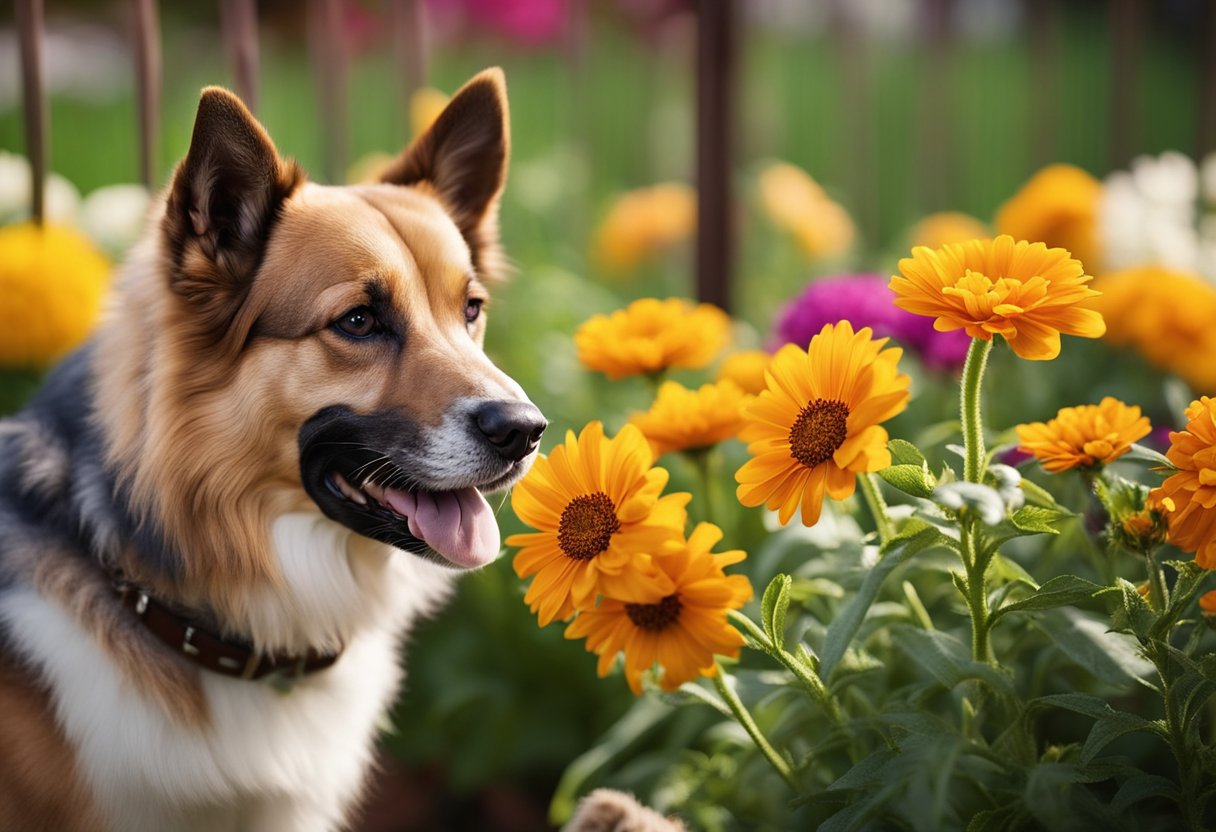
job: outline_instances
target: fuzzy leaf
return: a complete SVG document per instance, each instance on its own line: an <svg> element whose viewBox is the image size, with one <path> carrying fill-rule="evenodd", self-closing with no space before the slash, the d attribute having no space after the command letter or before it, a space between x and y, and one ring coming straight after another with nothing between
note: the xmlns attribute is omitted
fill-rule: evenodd
<svg viewBox="0 0 1216 832"><path fill-rule="evenodd" d="M930 497L937 484L936 479L930 471L925 463L919 465L909 464L900 464L890 466L877 472L882 479L898 490L915 497L926 498Z"/></svg>
<svg viewBox="0 0 1216 832"><path fill-rule="evenodd" d="M1057 505L1053 494L1029 479L1023 478L1021 485L1023 491L1029 504L1041 507L1051 508Z"/></svg>
<svg viewBox="0 0 1216 832"><path fill-rule="evenodd" d="M1138 592L1137 587L1124 579L1118 578L1116 582L1116 589L1119 593L1120 603L1112 612L1112 625L1115 630L1135 635L1142 642L1146 642L1158 618L1144 597Z"/></svg>
<svg viewBox="0 0 1216 832"><path fill-rule="evenodd" d="M982 680L999 693L1012 697L1014 693L1011 677L1000 669L970 659L968 646L951 634L940 631L926 631L910 627L893 627L891 631L893 641L899 650L925 670L948 691L969 678Z"/></svg>
<svg viewBox="0 0 1216 832"><path fill-rule="evenodd" d="M1013 525L1025 534L1045 533L1055 535L1060 533L1057 524L1073 516L1073 513L1058 507L1051 508L1029 505L1023 507L1010 516L1010 520Z"/></svg>
<svg viewBox="0 0 1216 832"><path fill-rule="evenodd" d="M1097 720L1089 733L1081 752L1080 760L1083 765L1087 765L1109 744L1123 735L1139 731L1152 731L1152 723L1137 715L1112 709Z"/></svg>
<svg viewBox="0 0 1216 832"><path fill-rule="evenodd" d="M1111 802L1111 807L1114 811L1122 813L1134 804L1151 797L1162 797L1177 802L1180 796L1177 786L1172 780L1159 775L1142 773L1131 776L1123 782L1118 791Z"/></svg>
<svg viewBox="0 0 1216 832"><path fill-rule="evenodd" d="M1101 680L1119 687L1126 687L1128 683L1141 681L1152 670L1152 666L1140 656L1136 643L1124 634L1107 630L1106 625L1072 607L1044 611L1041 616L1033 619L1036 626L1050 638L1058 648L1077 664Z"/></svg>
<svg viewBox="0 0 1216 832"><path fill-rule="evenodd" d="M1097 592L1101 591L1103 587L1073 575L1064 575L1049 580L1033 593L1019 600L1005 605L996 611L992 617L993 621L1010 612L1021 611L1043 610L1072 605L1090 598Z"/></svg>
<svg viewBox="0 0 1216 832"><path fill-rule="evenodd" d="M789 606L792 578L786 574L778 574L770 582L763 595L761 605L761 622L765 632L778 650L783 649L785 616Z"/></svg>
<svg viewBox="0 0 1216 832"><path fill-rule="evenodd" d="M1171 470L1175 467L1166 456L1156 451L1138 443L1133 443L1129 451L1122 456L1122 460L1133 461L1141 461L1150 463L1155 466L1159 466Z"/></svg>
<svg viewBox="0 0 1216 832"><path fill-rule="evenodd" d="M926 464L926 459L921 451L911 442L901 439L891 439L888 443L888 449L891 455L893 465L910 464L920 466Z"/></svg>
<svg viewBox="0 0 1216 832"><path fill-rule="evenodd" d="M856 596L847 603L832 622L825 635L820 655L820 676L825 680L829 679L832 671L843 656L879 592L886 577L899 565L918 553L936 547L954 548L957 544L935 527L920 521L910 521L901 534L888 542L883 548L884 555L866 576Z"/></svg>

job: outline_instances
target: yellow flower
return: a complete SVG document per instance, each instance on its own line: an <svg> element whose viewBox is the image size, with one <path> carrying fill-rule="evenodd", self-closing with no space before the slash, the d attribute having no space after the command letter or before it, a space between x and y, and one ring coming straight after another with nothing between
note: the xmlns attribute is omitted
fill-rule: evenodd
<svg viewBox="0 0 1216 832"><path fill-rule="evenodd" d="M635 374L656 373L673 367L699 369L708 365L727 343L730 333L730 319L723 311L709 304L694 305L675 297L663 301L645 297L608 316L597 314L579 327L574 337L580 360L590 369L603 372L614 380Z"/></svg>
<svg viewBox="0 0 1216 832"><path fill-rule="evenodd" d="M708 448L735 436L743 424L742 409L753 397L746 394L731 381L703 385L695 392L674 381L667 381L660 386L656 399L648 411L634 414L629 421L640 429L650 443L656 457L670 452Z"/></svg>
<svg viewBox="0 0 1216 832"><path fill-rule="evenodd" d="M521 578L536 575L524 598L543 626L593 604L597 593L604 592L625 600L653 604L671 591L671 581L652 564L652 556L683 535L689 493L659 496L668 479L668 471L651 467L653 457L644 436L634 427L627 424L614 439L606 439L600 422L592 422L577 436L569 430L564 444L536 461L530 473L512 490L512 505L520 520L538 532L512 535L506 544L521 547L514 560L514 569Z"/></svg>
<svg viewBox="0 0 1216 832"><path fill-rule="evenodd" d="M613 201L594 235L592 246L592 259L606 269L622 272L633 270L642 262L687 240L696 228L697 213L695 189L680 183L663 183L626 192Z"/></svg>
<svg viewBox="0 0 1216 832"><path fill-rule="evenodd" d="M895 305L913 313L935 318L935 329L946 332L962 328L972 337L990 341L994 334L1000 334L1020 357L1032 360L1054 359L1060 351L1060 333L1096 338L1105 331L1101 315L1079 303L1098 294L1085 285L1093 279L1084 273L1082 265L1062 249L1048 248L1043 243L1015 242L1012 237L1002 236L990 241L977 240L936 249L914 248L911 257L899 261L901 276L893 276L889 287L897 294Z"/></svg>
<svg viewBox="0 0 1216 832"><path fill-rule="evenodd" d="M774 163L762 173L759 180L759 195L762 208L774 225L793 236L807 255L812 259L831 258L846 253L853 243L856 235L854 223L845 209L830 198L816 182L802 169L787 163Z"/></svg>
<svg viewBox="0 0 1216 832"><path fill-rule="evenodd" d="M913 228L911 234L912 246L923 246L936 249L948 244L966 242L973 239L989 239L993 236L987 225L971 215L959 212L940 212L923 217Z"/></svg>
<svg viewBox="0 0 1216 832"><path fill-rule="evenodd" d="M346 172L346 181L351 184L361 184L377 182L384 171L395 161L395 157L381 151L371 151L349 165Z"/></svg>
<svg viewBox="0 0 1216 832"><path fill-rule="evenodd" d="M1100 182L1080 168L1063 164L1053 164L1039 171L1008 201L999 209L996 219L997 232L1022 240L1042 241L1048 246L1066 249L1083 264L1083 269L1091 273L1101 270L1102 265L1097 239L1096 220L1102 187Z"/></svg>
<svg viewBox="0 0 1216 832"><path fill-rule="evenodd" d="M1102 275L1094 284L1103 293L1088 304L1102 315L1108 325L1105 340L1113 344L1132 347L1154 366L1180 376L1197 391L1216 392L1216 328L1211 325L1216 319L1216 289L1200 278L1187 273L1156 266L1145 266Z"/></svg>
<svg viewBox="0 0 1216 832"><path fill-rule="evenodd" d="M1016 429L1022 451L1033 454L1048 471L1055 473L1074 468L1109 464L1128 451L1133 443L1149 434L1151 427L1149 418L1142 416L1139 406L1129 406L1108 395L1097 405L1085 405L1060 409L1055 418L1048 421L1018 425Z"/></svg>
<svg viewBox="0 0 1216 832"><path fill-rule="evenodd" d="M581 612L565 631L566 639L587 638L586 649L599 655L598 672L601 678L609 673L618 654L625 653L625 673L632 692L642 693L641 676L657 663L662 667L660 686L670 692L699 675L712 676L716 673L715 655L736 658L745 639L727 620L727 611L743 606L754 594L749 581L744 575L724 575L723 567L745 560L746 554L738 550L714 554L709 551L722 537L722 532L710 523L699 524L685 543L655 560L670 580L671 588L662 598L652 603L631 603L605 596L594 609Z"/></svg>
<svg viewBox="0 0 1216 832"><path fill-rule="evenodd" d="M746 393L757 395L766 388L765 372L772 358L771 354L761 350L745 350L725 356L715 378L719 381L732 381Z"/></svg>
<svg viewBox="0 0 1216 832"><path fill-rule="evenodd" d="M450 100L449 96L439 90L428 87L420 87L411 94L409 104L409 113L411 126L414 137L419 136L429 128L447 106Z"/></svg>
<svg viewBox="0 0 1216 832"><path fill-rule="evenodd" d="M49 224L40 227L28 221L0 229L0 366L21 368L48 366L78 345L87 337L100 312L103 298L109 286L110 263L81 233L70 228Z"/></svg>
<svg viewBox="0 0 1216 832"><path fill-rule="evenodd" d="M1182 550L1195 553L1198 565L1207 569L1216 569L1216 400L1205 396L1194 402L1185 410L1188 422L1183 432L1171 432L1167 457L1177 470L1150 494L1150 501L1164 508L1169 529L1168 540Z"/></svg>
<svg viewBox="0 0 1216 832"><path fill-rule="evenodd" d="M907 406L910 377L898 373L897 362L903 351L897 348L883 349L888 339L873 340L869 327L855 333L847 320L827 325L812 339L807 352L790 343L773 356L767 389L743 411L748 423L740 434L753 457L736 474L738 499L746 506L764 505L779 512L780 523L786 524L800 505L803 525L812 526L819 520L824 493L839 501L854 493L856 473L880 470L891 464L887 431L879 425Z"/></svg>

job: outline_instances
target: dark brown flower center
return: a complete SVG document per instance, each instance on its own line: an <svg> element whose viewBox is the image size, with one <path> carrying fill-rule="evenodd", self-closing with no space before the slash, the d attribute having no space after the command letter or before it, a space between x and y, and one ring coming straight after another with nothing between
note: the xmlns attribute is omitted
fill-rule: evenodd
<svg viewBox="0 0 1216 832"><path fill-rule="evenodd" d="M847 418L850 410L843 402L816 398L805 406L790 429L789 436L791 456L808 468L812 468L830 459L834 453L844 442L847 436Z"/></svg>
<svg viewBox="0 0 1216 832"><path fill-rule="evenodd" d="M625 605L625 611L632 623L641 629L653 632L660 632L676 622L679 618L682 606L677 596L673 594L665 597L657 603L651 604L640 604L630 603Z"/></svg>
<svg viewBox="0 0 1216 832"><path fill-rule="evenodd" d="M592 494L576 497L567 504L561 515L558 533L559 546L565 555L576 560L589 560L608 548L611 536L621 528L615 512L615 506L610 498L600 491Z"/></svg>

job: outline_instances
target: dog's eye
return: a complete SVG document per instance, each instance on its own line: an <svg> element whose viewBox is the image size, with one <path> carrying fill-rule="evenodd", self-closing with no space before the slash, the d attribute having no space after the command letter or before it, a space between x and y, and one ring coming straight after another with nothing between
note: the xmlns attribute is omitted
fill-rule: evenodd
<svg viewBox="0 0 1216 832"><path fill-rule="evenodd" d="M465 312L466 322L470 324L474 323L480 316L484 301L479 298L469 298L466 302Z"/></svg>
<svg viewBox="0 0 1216 832"><path fill-rule="evenodd" d="M378 322L371 309L364 307L357 307L347 312L335 321L333 325L344 334L353 338L365 338L373 334L379 329Z"/></svg>

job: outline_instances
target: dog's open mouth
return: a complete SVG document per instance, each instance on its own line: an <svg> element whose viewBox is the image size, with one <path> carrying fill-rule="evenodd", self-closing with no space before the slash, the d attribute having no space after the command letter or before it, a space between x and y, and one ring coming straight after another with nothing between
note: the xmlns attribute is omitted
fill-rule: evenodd
<svg viewBox="0 0 1216 832"><path fill-rule="evenodd" d="M500 533L492 510L479 490L471 487L448 491L411 490L382 485L370 477L355 487L343 474L335 470L326 475L326 484L331 492L350 505L352 511L367 513L382 523L407 529L410 535L458 567L475 568L490 562L498 555L500 547Z"/></svg>

